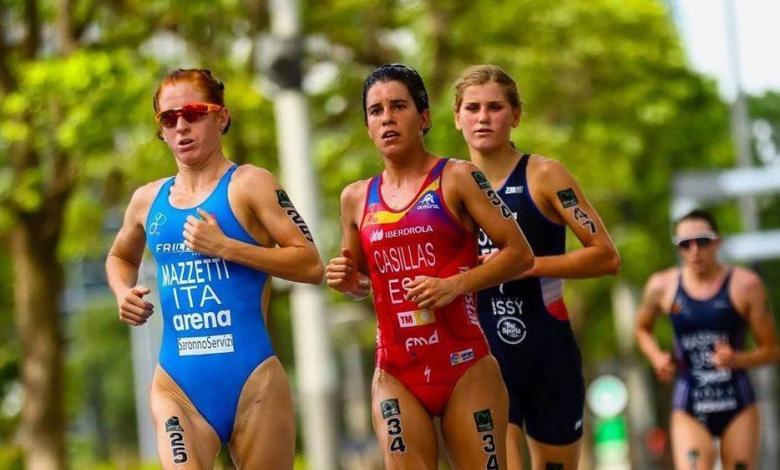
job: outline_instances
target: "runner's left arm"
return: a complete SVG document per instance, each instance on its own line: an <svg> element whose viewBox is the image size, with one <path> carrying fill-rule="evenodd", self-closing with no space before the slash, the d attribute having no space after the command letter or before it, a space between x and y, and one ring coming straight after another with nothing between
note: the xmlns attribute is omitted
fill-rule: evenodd
<svg viewBox="0 0 780 470"><path fill-rule="evenodd" d="M244 166L243 173L239 178L234 177L234 182L238 185L239 199L248 206L260 227L268 233L276 246L270 247L258 246L227 237L222 231L217 220L210 214L199 209L199 218L190 216L185 226L185 243L194 251L207 255L215 256L265 272L272 276L298 282L318 284L322 281L324 269L312 236L304 220L271 173L261 168Z"/></svg>
<svg viewBox="0 0 780 470"><path fill-rule="evenodd" d="M445 178L459 203L464 221L473 223L482 228L499 249L492 257L490 262L481 264L469 270L444 279L420 276L408 284L407 298L422 308L440 308L448 304L458 296L470 292L475 292L501 283L518 276L533 266L534 258L531 248L509 209L490 186L483 173L473 163L461 161L452 161L445 170Z"/></svg>
<svg viewBox="0 0 780 470"><path fill-rule="evenodd" d="M620 257L609 234L600 217L589 201L572 175L560 162L544 158L539 161L540 168L534 181L540 189L547 205L554 209L581 242L582 247L559 255L537 257L533 269L524 275L528 276L563 278L589 278L609 274L614 275L618 273L621 262Z"/></svg>

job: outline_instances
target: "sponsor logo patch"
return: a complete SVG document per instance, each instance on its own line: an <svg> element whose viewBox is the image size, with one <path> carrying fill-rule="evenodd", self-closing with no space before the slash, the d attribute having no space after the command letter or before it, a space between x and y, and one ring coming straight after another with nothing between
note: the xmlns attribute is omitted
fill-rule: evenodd
<svg viewBox="0 0 780 470"><path fill-rule="evenodd" d="M184 432L180 424L179 418L177 416L173 416L166 421L165 425L166 433L175 432Z"/></svg>
<svg viewBox="0 0 780 470"><path fill-rule="evenodd" d="M416 207L418 209L439 209L439 205L437 204L433 193L427 193L418 203Z"/></svg>
<svg viewBox="0 0 780 470"><path fill-rule="evenodd" d="M523 341L526 335L527 330L525 324L520 319L513 317L501 317L497 323L497 332L502 341L508 344L517 344Z"/></svg>
<svg viewBox="0 0 780 470"><path fill-rule="evenodd" d="M434 313L428 310L416 310L412 311L398 312L398 320L401 328L406 328L420 326L434 323L436 320Z"/></svg>
<svg viewBox="0 0 780 470"><path fill-rule="evenodd" d="M450 358L450 362L452 366L460 364L473 360L476 357L472 348L467 349L462 351L451 353Z"/></svg>
<svg viewBox="0 0 780 470"><path fill-rule="evenodd" d="M435 344L439 343L438 330L434 330L430 337L410 337L406 339L405 343L406 351L410 351L411 348L415 347L426 346Z"/></svg>
<svg viewBox="0 0 780 470"><path fill-rule="evenodd" d="M380 402L380 407L382 414L383 418L386 419L393 416L400 415L400 409L399 404L397 399L388 399Z"/></svg>
<svg viewBox="0 0 780 470"><path fill-rule="evenodd" d="M476 426L479 432L485 432L493 430L494 426L492 421L492 417L489 409L485 409L473 413L474 418Z"/></svg>
<svg viewBox="0 0 780 470"><path fill-rule="evenodd" d="M179 356L190 356L216 354L230 353L234 352L233 334L224 334L222 335L217 335L194 337L184 337L178 339L178 348Z"/></svg>

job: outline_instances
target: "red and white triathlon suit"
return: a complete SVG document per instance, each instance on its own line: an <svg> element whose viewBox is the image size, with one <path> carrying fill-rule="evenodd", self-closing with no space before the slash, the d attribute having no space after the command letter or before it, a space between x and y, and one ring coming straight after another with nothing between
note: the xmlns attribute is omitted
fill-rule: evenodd
<svg viewBox="0 0 780 470"><path fill-rule="evenodd" d="M447 306L432 311L418 308L415 303L405 300L406 284L419 275L444 278L472 268L477 264L476 236L465 229L446 206L442 191L442 171L449 160L441 159L432 168L417 195L407 207L396 211L387 206L381 196L381 174L372 178L369 184L360 231L361 242L369 267L375 309L378 321L376 366L396 377L418 399L432 416L441 415L455 385L464 372L489 352L486 340L479 324L476 306L476 296L472 293L457 297Z"/></svg>

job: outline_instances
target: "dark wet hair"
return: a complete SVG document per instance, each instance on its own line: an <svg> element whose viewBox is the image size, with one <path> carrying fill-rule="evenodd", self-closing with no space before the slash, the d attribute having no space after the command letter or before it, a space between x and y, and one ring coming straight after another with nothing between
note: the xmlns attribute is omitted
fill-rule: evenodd
<svg viewBox="0 0 780 470"><path fill-rule="evenodd" d="M702 220L708 223L711 229L714 233L719 234L719 229L716 221L713 215L708 211L701 209L695 209L680 217L674 221L674 233L681 222L688 220Z"/></svg>
<svg viewBox="0 0 780 470"><path fill-rule="evenodd" d="M364 123L367 123L367 94L370 88L377 82L384 82L397 81L404 84L413 100L418 113L422 112L429 109L429 101L428 94L421 76L415 69L399 63L392 63L383 65L374 70L365 80L363 85L362 98L364 117ZM430 129L430 127L423 130L423 133L427 133Z"/></svg>
<svg viewBox="0 0 780 470"><path fill-rule="evenodd" d="M195 69L177 69L165 76L158 87L153 97L153 108L155 113L159 113L159 97L163 88L168 85L181 82L188 82L197 88L204 96L204 102L225 106L224 97L224 93L225 87L223 82L214 77L210 70L194 68ZM231 120L229 116L228 123L221 133L226 134L231 124ZM162 137L158 129L158 138Z"/></svg>

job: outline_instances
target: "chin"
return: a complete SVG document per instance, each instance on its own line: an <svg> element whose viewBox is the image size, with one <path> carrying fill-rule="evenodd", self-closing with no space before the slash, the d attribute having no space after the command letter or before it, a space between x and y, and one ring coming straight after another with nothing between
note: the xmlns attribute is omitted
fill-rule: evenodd
<svg viewBox="0 0 780 470"><path fill-rule="evenodd" d="M491 153L501 147L491 140L492 141L486 141L482 140L482 141L473 142L470 146L474 149L481 152L486 153Z"/></svg>

